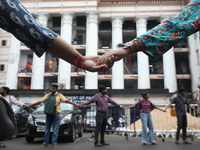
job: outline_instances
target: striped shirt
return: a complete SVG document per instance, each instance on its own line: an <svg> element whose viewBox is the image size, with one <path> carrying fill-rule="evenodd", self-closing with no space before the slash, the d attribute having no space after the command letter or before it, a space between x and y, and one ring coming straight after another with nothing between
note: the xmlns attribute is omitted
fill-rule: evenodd
<svg viewBox="0 0 200 150"><path fill-rule="evenodd" d="M149 113L151 110L151 108L155 108L155 105L149 100L147 100L147 101L143 99L143 100L138 101L135 105L135 106L139 106L140 108L140 113Z"/></svg>

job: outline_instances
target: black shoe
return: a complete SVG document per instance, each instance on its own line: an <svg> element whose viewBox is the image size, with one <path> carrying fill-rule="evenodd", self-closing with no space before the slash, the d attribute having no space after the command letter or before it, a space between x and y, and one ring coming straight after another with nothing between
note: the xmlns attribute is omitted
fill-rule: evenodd
<svg viewBox="0 0 200 150"><path fill-rule="evenodd" d="M95 147L102 147L103 145L99 143L94 144Z"/></svg>
<svg viewBox="0 0 200 150"><path fill-rule="evenodd" d="M111 144L104 142L99 144L102 144L103 146L107 146Z"/></svg>

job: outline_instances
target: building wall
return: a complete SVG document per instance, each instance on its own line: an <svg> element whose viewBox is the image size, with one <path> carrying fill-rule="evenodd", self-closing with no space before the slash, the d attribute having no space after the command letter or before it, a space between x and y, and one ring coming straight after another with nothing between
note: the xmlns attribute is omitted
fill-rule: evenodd
<svg viewBox="0 0 200 150"><path fill-rule="evenodd" d="M142 74L147 74L147 76L143 78L144 83L138 80L142 77L139 73L141 66L136 67L139 63L139 56L135 55L130 56L133 62L132 65L137 72L131 74L128 61L122 61L116 64L113 68L113 73L105 74L84 72L79 69L79 74L76 73L74 67L68 64L64 64L62 70L68 68L65 72L59 72L59 68L55 68L61 64L61 60L45 53L45 58L41 58L37 60L45 59L43 64L35 69L38 69L47 66L52 68L51 72L46 70L37 74L37 81L33 81L34 74L32 73L33 63L36 59L31 51L21 43L20 50L21 57L18 66L19 71L17 76L9 76L10 79L6 76L9 65L9 55L11 52L10 48L12 43L10 34L0 29L0 65L4 65L3 69L0 73L0 86L8 85L17 90L18 88L31 89L47 89L51 83L58 83L61 89L74 89L78 88L91 89L97 89L99 84L107 84L108 88L115 89L134 88L143 89L156 88L169 89L169 93L173 94L180 87L187 88L189 92L195 92L196 88L200 83L200 72L199 67L200 61L199 42L199 38L198 34L191 36L188 40L188 47L184 47L179 46L171 50L169 50L175 54L175 58L169 57L174 54L167 54L155 61L149 60L145 55L141 58L146 60L147 64L145 64L146 70L142 69ZM34 0L23 0L19 1L38 19L42 15L47 14L45 18L49 21L43 23L56 32L61 35L61 30L65 32L71 32L71 34L64 34L63 37L70 43L71 41L73 45L82 55L95 54L102 54L110 50L115 48L116 43L121 42L125 42L134 38L139 34L153 27L163 20L175 15L184 8L187 3L185 0L146 0L142 1L132 0L127 1L111 0L43 0L38 1ZM150 65L160 66L172 61L176 61L173 67L176 69L174 74L170 74L170 70L168 76L161 68L159 73L152 73ZM183 73L178 73L177 70L182 66L175 60L183 55L185 58L188 55L189 72ZM120 103L123 98L123 103L131 103L135 99L139 99L141 95L126 95L118 96L112 95L112 98L117 100ZM162 103L166 96L161 95L159 96L153 95L152 99L157 103ZM80 30L85 41L81 44L76 44L75 35L80 35ZM108 38L109 44L108 43L109 48L102 48L102 39ZM70 30L60 23L64 15L67 19L66 25L72 29ZM78 22L81 18L85 22L85 26L77 26ZM30 101L35 101L44 95L32 96ZM134 24L131 28L125 29L124 25L130 24L129 23ZM110 21L110 25L107 29L103 24L105 21L107 26ZM93 41L96 38L93 38L94 33L98 35L97 40ZM13 80L17 82L17 84L12 85L14 82L8 82ZM6 41L6 45L2 46L2 41ZM53 26L54 23L58 24L60 26ZM170 55L167 59L163 57ZM166 70L173 68L169 66ZM171 78L175 77L175 82ZM20 95L20 100L23 98ZM58 21L55 20L57 16ZM93 47L96 47L94 51Z"/></svg>

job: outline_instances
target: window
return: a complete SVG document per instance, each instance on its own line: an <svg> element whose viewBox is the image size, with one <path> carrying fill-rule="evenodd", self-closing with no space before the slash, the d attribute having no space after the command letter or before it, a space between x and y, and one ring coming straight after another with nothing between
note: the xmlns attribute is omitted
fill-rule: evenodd
<svg viewBox="0 0 200 150"><path fill-rule="evenodd" d="M1 46L6 46L7 44L7 40L2 40L1 42Z"/></svg>
<svg viewBox="0 0 200 150"><path fill-rule="evenodd" d="M111 80L98 80L98 87L101 85L103 85L107 87L107 89L112 89L111 84Z"/></svg>
<svg viewBox="0 0 200 150"><path fill-rule="evenodd" d="M135 79L125 79L124 82L125 89L137 89L138 87L138 81Z"/></svg>
<svg viewBox="0 0 200 150"><path fill-rule="evenodd" d="M0 71L4 71L5 69L5 65L4 64L0 64Z"/></svg>
<svg viewBox="0 0 200 150"><path fill-rule="evenodd" d="M160 79L151 79L150 82L151 89L164 89L164 80Z"/></svg>
<svg viewBox="0 0 200 150"><path fill-rule="evenodd" d="M72 77L71 80L71 89L84 89L85 77Z"/></svg>

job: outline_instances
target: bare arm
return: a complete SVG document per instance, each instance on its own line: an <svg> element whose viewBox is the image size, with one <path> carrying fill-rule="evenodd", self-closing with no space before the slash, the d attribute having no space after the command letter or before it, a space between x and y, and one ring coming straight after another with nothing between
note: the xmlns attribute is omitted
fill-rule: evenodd
<svg viewBox="0 0 200 150"><path fill-rule="evenodd" d="M167 108L170 107L171 107L172 103L171 101L165 108L165 112Z"/></svg>
<svg viewBox="0 0 200 150"><path fill-rule="evenodd" d="M114 57L114 61L116 61L120 60L125 57L126 57L131 54L134 53L138 52L139 51L143 51L147 49L146 47L140 39L137 39L137 42L135 42L131 41L132 46L131 44L131 46L127 46L127 48L120 48L106 52L103 56L102 54L102 57L98 60L97 65L99 65L104 64L108 59ZM109 63L109 65L111 64L113 63ZM113 66L109 66L107 67L111 67ZM113 60L112 58L111 60Z"/></svg>
<svg viewBox="0 0 200 150"><path fill-rule="evenodd" d="M73 105L77 106L77 104L72 102L68 100L65 100L66 103L69 103Z"/></svg>
<svg viewBox="0 0 200 150"><path fill-rule="evenodd" d="M27 107L29 107L30 109L30 107L43 103L41 101L37 101L37 102L27 105Z"/></svg>
<svg viewBox="0 0 200 150"><path fill-rule="evenodd" d="M125 109L129 109L135 107L136 105L137 104L133 104L127 107L125 107Z"/></svg>
<svg viewBox="0 0 200 150"><path fill-rule="evenodd" d="M155 106L155 108L161 111L166 112L166 110L164 109L158 108L160 107Z"/></svg>
<svg viewBox="0 0 200 150"><path fill-rule="evenodd" d="M79 107L81 107L85 105L89 104L88 100L87 102L81 103L76 105Z"/></svg>
<svg viewBox="0 0 200 150"><path fill-rule="evenodd" d="M79 64L78 62L77 67L82 68L89 71L93 72L100 71L109 71L109 70L106 64L108 64L112 62L112 56L109 56L109 57L105 62L100 65L97 66L97 63L98 59L102 56L83 56L80 54L78 52L72 45L68 44L65 40L58 36L59 37L56 37L52 44L51 44L47 50L50 53L70 63L70 64L74 64L73 63L77 56L79 56L80 60L83 62L83 66L82 67L80 62Z"/></svg>
<svg viewBox="0 0 200 150"><path fill-rule="evenodd" d="M197 112L199 111L194 107L190 105L187 106L187 107L192 109L196 111Z"/></svg>

